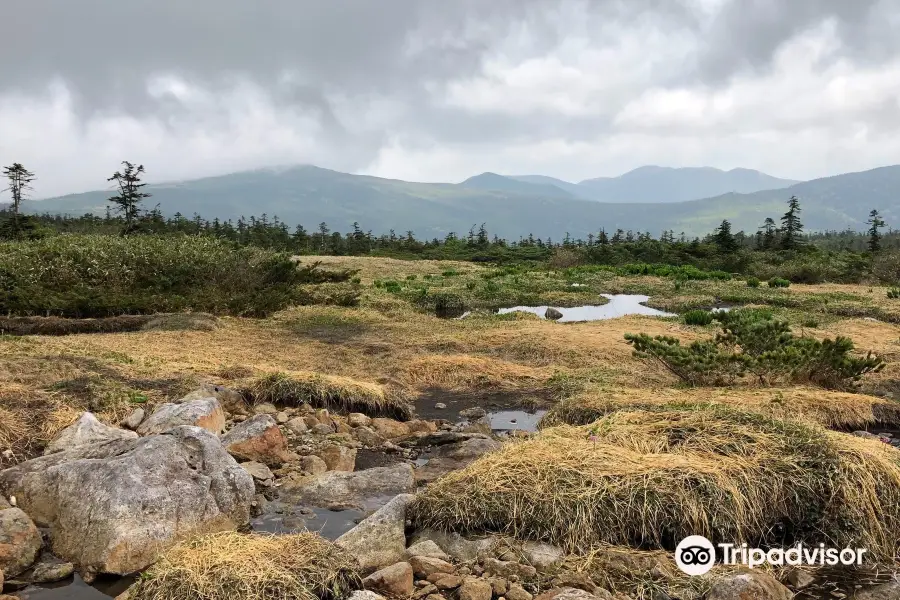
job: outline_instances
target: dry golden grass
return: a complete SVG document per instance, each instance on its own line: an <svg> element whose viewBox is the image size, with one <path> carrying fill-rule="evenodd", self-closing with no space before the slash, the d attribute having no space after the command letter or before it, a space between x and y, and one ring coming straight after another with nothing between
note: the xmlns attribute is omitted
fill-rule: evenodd
<svg viewBox="0 0 900 600"><path fill-rule="evenodd" d="M243 390L246 397L256 403L268 402L281 405L295 406L306 403L319 408L338 409L348 412L360 412L373 417L388 417L407 419L412 416L412 409L401 394L387 390L378 384L354 380L350 378L315 373L295 372L290 373L276 372L254 380Z"/></svg>
<svg viewBox="0 0 900 600"><path fill-rule="evenodd" d="M129 597L133 600L337 600L345 597L353 590L362 587L354 558L330 542L312 533L284 535L243 534L226 532L206 536L178 544L166 552L139 580Z"/></svg>
<svg viewBox="0 0 900 600"><path fill-rule="evenodd" d="M900 425L900 402L863 394L848 393L805 387L764 388L746 387L718 388L661 388L651 389L590 386L554 406L541 422L546 427L562 424L585 425L611 412L622 410L658 407L668 405L701 404L718 405L757 412L777 418L807 420L829 428L847 430L882 425L893 426Z"/></svg>
<svg viewBox="0 0 900 600"><path fill-rule="evenodd" d="M452 269L461 274L476 273L485 268L472 262L426 260L410 261L387 258L355 257L343 256L319 256L317 257L300 257L301 263L306 264L317 261L321 261L323 267L331 270L358 269L360 278L364 284L371 284L375 279L398 280L403 279L408 275L415 275L420 277L427 274L438 275Z"/></svg>
<svg viewBox="0 0 900 600"><path fill-rule="evenodd" d="M498 530L522 539L538 539L561 545L571 551L585 553L602 544L670 549L686 535L697 534L717 540L782 543L781 535L811 543L826 542L840 547L865 542L872 557L892 559L900 541L900 452L880 443L860 444L860 440L799 422L777 420L753 413L717 407L706 409L669 409L616 412L586 427L565 426L548 429L532 440L510 443L459 471L445 476L421 492L411 511L416 524L458 531Z"/></svg>

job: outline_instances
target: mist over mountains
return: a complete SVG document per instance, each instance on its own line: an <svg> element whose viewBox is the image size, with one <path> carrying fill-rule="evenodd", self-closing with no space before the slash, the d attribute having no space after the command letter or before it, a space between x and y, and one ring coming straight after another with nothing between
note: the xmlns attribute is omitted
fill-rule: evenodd
<svg viewBox="0 0 900 600"><path fill-rule="evenodd" d="M444 237L448 232L465 233L474 225L485 223L490 233L514 240L530 234L544 238L584 237L601 229L650 231L654 236L665 230L703 236L727 217L735 230L755 231L766 217L780 217L791 194L800 198L806 230L862 229L870 209L878 208L890 226L900 221L900 166L891 166L802 182L781 179L747 169L687 168L642 167L618 177L592 179L573 183L538 175L512 176L484 173L458 183L420 183L343 173L308 165L257 170L179 182L148 185L147 209L158 204L164 213L224 220L268 214L292 225L300 223L310 229L325 221L332 230L348 231L354 222L375 233L412 231L420 238ZM26 211L77 214L89 212L103 216L108 205L109 190L75 194L27 203Z"/></svg>

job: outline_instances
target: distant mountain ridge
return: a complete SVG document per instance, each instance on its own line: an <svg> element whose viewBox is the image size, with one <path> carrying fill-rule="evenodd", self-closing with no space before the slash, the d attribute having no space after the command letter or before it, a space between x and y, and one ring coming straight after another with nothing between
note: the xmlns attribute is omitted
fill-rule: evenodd
<svg viewBox="0 0 900 600"><path fill-rule="evenodd" d="M535 184L552 185L569 193L575 197L602 202L623 203L627 202L646 203L681 202L711 197L729 193L752 193L763 190L783 189L801 182L794 180L777 178L755 170L738 168L726 171L710 167L675 168L654 166L643 166L616 177L604 177L584 180L576 184L539 175L511 176L510 179Z"/></svg>
<svg viewBox="0 0 900 600"><path fill-rule="evenodd" d="M460 183L419 183L348 174L307 165L287 168L257 170L189 181L146 186L153 195L147 205L159 203L163 213L236 220L239 216L277 215L282 221L314 228L322 221L335 231L348 231L354 222L375 233L412 230L421 238L443 237L451 231L461 234L484 222L490 232L512 240L529 235L559 239L566 234L583 238L602 229L648 231L657 236L664 229L695 236L710 233L725 217L732 222L734 230L756 231L766 217L778 218L784 213L786 200L792 195L800 197L803 221L808 231L853 228L863 231L869 210L877 208L891 227L900 223L900 165L797 183L787 188L747 193L727 193L699 200L653 204L637 203L606 203L563 196L570 192L542 179L531 182L490 174ZM29 202L22 209L37 212L104 215L110 191L99 191ZM515 189L482 189L481 185L507 185L510 179Z"/></svg>

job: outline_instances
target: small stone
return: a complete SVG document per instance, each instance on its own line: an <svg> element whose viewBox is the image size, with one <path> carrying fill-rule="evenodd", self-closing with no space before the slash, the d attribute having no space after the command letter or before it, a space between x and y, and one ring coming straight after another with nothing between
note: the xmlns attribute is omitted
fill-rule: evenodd
<svg viewBox="0 0 900 600"><path fill-rule="evenodd" d="M707 600L741 600L755 598L770 600L791 600L793 593L779 582L772 575L755 569L727 575L714 582L707 596Z"/></svg>
<svg viewBox="0 0 900 600"><path fill-rule="evenodd" d="M491 600L493 591L491 584L482 579L471 578L463 582L459 589L458 594L459 600Z"/></svg>
<svg viewBox="0 0 900 600"><path fill-rule="evenodd" d="M357 441L365 446L372 448L377 447L384 443L384 439L368 426L361 426L353 429L353 436Z"/></svg>
<svg viewBox="0 0 900 600"><path fill-rule="evenodd" d="M524 589L521 585L517 584L512 584L509 589L505 594L506 600L533 600L533 595Z"/></svg>
<svg viewBox="0 0 900 600"><path fill-rule="evenodd" d="M522 549L525 557L531 565L541 572L545 571L561 561L565 556L565 551L558 547L550 544L530 541L524 543ZM506 600L514 600L509 598Z"/></svg>
<svg viewBox="0 0 900 600"><path fill-rule="evenodd" d="M286 422L285 427L292 433L298 436L308 432L308 428L304 418L300 417L296 417L291 419Z"/></svg>
<svg viewBox="0 0 900 600"><path fill-rule="evenodd" d="M415 599L419 599L427 597L432 594L438 593L437 587L430 583L426 581L416 581L416 587L420 588L414 593L413 598Z"/></svg>
<svg viewBox="0 0 900 600"><path fill-rule="evenodd" d="M417 556L439 559L443 561L449 562L450 558L433 540L424 540L420 542L412 545L405 551L410 558Z"/></svg>
<svg viewBox="0 0 900 600"><path fill-rule="evenodd" d="M328 435L334 432L332 425L327 425L320 423L318 423L311 427L311 431L313 434L324 435Z"/></svg>
<svg viewBox="0 0 900 600"><path fill-rule="evenodd" d="M491 578L487 581L489 581L492 587L494 595L498 596L502 596L508 592L509 586L508 581L502 578Z"/></svg>
<svg viewBox="0 0 900 600"><path fill-rule="evenodd" d="M416 419L418 420L412 420L406 423L407 429L414 434L418 433L427 434L433 433L437 431L437 426L434 422Z"/></svg>
<svg viewBox="0 0 900 600"><path fill-rule="evenodd" d="M463 582L461 577L454 575L436 573L426 579L433 584L440 590L448 590L455 589L461 586Z"/></svg>
<svg viewBox="0 0 900 600"><path fill-rule="evenodd" d="M813 583L815 579L812 575L803 569L795 568L790 571L787 575L787 582L795 589L802 589L807 587Z"/></svg>
<svg viewBox="0 0 900 600"><path fill-rule="evenodd" d="M262 403L254 406L253 410L254 414L259 415L274 415L279 412L278 408L273 405L275 404L267 403Z"/></svg>
<svg viewBox="0 0 900 600"><path fill-rule="evenodd" d="M442 573L451 574L455 570L453 565L441 559L422 556L414 556L409 559L409 563L412 567L416 577L427 578L431 575L437 573Z"/></svg>
<svg viewBox="0 0 900 600"><path fill-rule="evenodd" d="M439 410L443 410L447 408L447 405L444 403L436 403L434 406L435 409Z"/></svg>
<svg viewBox="0 0 900 600"><path fill-rule="evenodd" d="M269 467L262 463L254 461L242 463L239 465L252 476L254 480L263 482L272 480L275 477Z"/></svg>
<svg viewBox="0 0 900 600"><path fill-rule="evenodd" d="M145 411L142 407L138 407L127 416L121 423L122 426L131 430L136 430L144 419L145 417Z"/></svg>
<svg viewBox="0 0 900 600"><path fill-rule="evenodd" d="M356 590L349 596L348 600L385 600L384 597L372 591L366 590Z"/></svg>
<svg viewBox="0 0 900 600"><path fill-rule="evenodd" d="M355 449L344 446L332 445L322 450L318 455L326 464L329 471L341 471L350 472L354 471L357 451Z"/></svg>
<svg viewBox="0 0 900 600"><path fill-rule="evenodd" d="M304 456L299 458L298 465L302 471L314 475L318 475L328 471L328 465L319 456Z"/></svg>
<svg viewBox="0 0 900 600"><path fill-rule="evenodd" d="M378 592L390 597L403 598L410 596L414 589L413 569L407 562L400 562L377 571L364 579L362 583L365 589Z"/></svg>
<svg viewBox="0 0 900 600"><path fill-rule="evenodd" d="M429 594L426 598L426 600L446 600L445 596L442 595L438 593L432 593L434 594Z"/></svg>
<svg viewBox="0 0 900 600"><path fill-rule="evenodd" d="M372 418L371 427L381 436L390 440L395 440L409 436L410 430L406 424L392 419L384 418Z"/></svg>
<svg viewBox="0 0 900 600"><path fill-rule="evenodd" d="M74 564L67 562L41 562L35 566L29 579L31 583L52 583L60 581L67 578L73 574L74 570Z"/></svg>
<svg viewBox="0 0 900 600"><path fill-rule="evenodd" d="M253 417L233 428L220 439L222 443L230 454L240 459L248 461L254 461L276 466L290 461L287 444L287 440L271 415L260 414Z"/></svg>
<svg viewBox="0 0 900 600"><path fill-rule="evenodd" d="M364 414L360 413L350 413L347 417L347 421L350 427L358 427L369 426L371 423L371 418Z"/></svg>
<svg viewBox="0 0 900 600"><path fill-rule="evenodd" d="M275 419L278 424L286 424L290 418L287 412L281 411L275 414Z"/></svg>
<svg viewBox="0 0 900 600"><path fill-rule="evenodd" d="M321 423L330 425L332 421L330 413L327 409L316 409L314 415L317 420Z"/></svg>
<svg viewBox="0 0 900 600"><path fill-rule="evenodd" d="M534 577L537 571L533 566L525 565L512 561L506 561L490 558L486 558L483 562L485 571L501 577L505 577L511 581L516 581L518 578L527 580Z"/></svg>
<svg viewBox="0 0 900 600"><path fill-rule="evenodd" d="M0 512L0 568L7 577L18 576L34 563L40 551L42 544L41 534L27 514L19 508L8 508Z"/></svg>
<svg viewBox="0 0 900 600"><path fill-rule="evenodd" d="M555 320L562 319L563 315L560 311L549 306L546 310L544 315L546 319Z"/></svg>

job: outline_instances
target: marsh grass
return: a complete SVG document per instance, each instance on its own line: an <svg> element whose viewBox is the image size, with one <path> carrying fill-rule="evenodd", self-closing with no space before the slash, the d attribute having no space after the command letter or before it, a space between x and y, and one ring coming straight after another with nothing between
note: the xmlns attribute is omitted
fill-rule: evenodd
<svg viewBox="0 0 900 600"><path fill-rule="evenodd" d="M671 550L683 536L698 534L714 540L746 541L752 545L781 545L796 540L842 546L861 544L877 559L893 558L900 536L900 452L878 442L866 442L814 426L721 407L708 408L619 411L584 427L561 426L544 430L536 439L513 443L428 486L412 506L412 518L417 525L457 531L499 531L519 538L549 541L576 553L587 553L601 544L626 545L634 548Z"/></svg>
<svg viewBox="0 0 900 600"><path fill-rule="evenodd" d="M180 543L167 551L139 580L129 596L132 600L218 600L231 599L252 600L340 600L361 587L358 565L353 557L332 543L311 532L286 535L244 534L225 532L206 536Z"/></svg>
<svg viewBox="0 0 900 600"><path fill-rule="evenodd" d="M349 412L360 412L373 417L389 417L407 419L412 417L412 408L399 393L387 390L378 384L359 381L346 377L310 373L296 372L292 373L276 372L253 380L242 392L254 403L270 402L277 405L294 406L306 403L316 407Z"/></svg>

